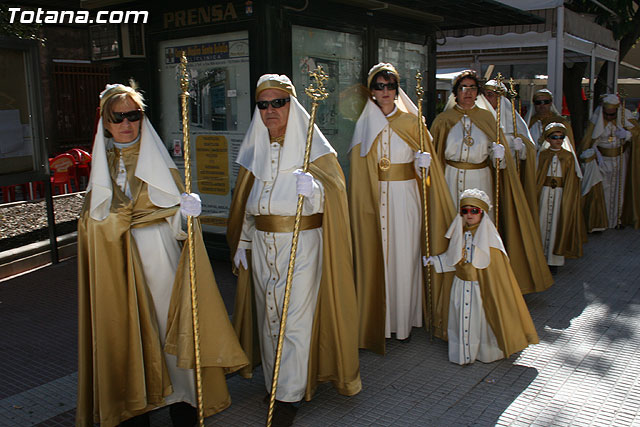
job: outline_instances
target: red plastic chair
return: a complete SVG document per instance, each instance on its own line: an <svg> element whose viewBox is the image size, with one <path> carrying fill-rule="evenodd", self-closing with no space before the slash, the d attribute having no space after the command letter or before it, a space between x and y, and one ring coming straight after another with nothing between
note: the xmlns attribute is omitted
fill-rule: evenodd
<svg viewBox="0 0 640 427"><path fill-rule="evenodd" d="M71 179L75 179L75 159L71 154L63 153L49 160L50 169L52 173L51 182L52 183L54 195L57 189L61 195L73 191ZM76 188L77 186L77 180L76 182Z"/></svg>
<svg viewBox="0 0 640 427"><path fill-rule="evenodd" d="M0 190L2 194L2 202L5 203L17 201L16 191L19 187L23 200L30 200L29 186L27 182L23 184L19 184L4 186L0 187Z"/></svg>
<svg viewBox="0 0 640 427"><path fill-rule="evenodd" d="M92 159L91 155L87 152L81 149L77 148L73 148L66 153L73 155L75 161L76 181L79 185L82 181L82 189L86 188L86 184L89 178L91 170L91 163Z"/></svg>

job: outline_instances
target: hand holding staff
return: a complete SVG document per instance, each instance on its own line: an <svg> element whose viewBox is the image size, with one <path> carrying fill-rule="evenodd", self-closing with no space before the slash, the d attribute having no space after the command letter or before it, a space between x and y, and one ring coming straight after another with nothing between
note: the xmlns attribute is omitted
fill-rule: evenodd
<svg viewBox="0 0 640 427"><path fill-rule="evenodd" d="M202 381L198 312L198 307L196 293L195 266L195 247L193 241L194 239L193 216L187 216L187 221L190 281L190 285L192 306L192 318L194 334L195 368L199 426L204 427L204 412L202 392ZM180 79L183 134L183 146L185 170L185 186L187 195L191 193L190 137L188 108L189 94L189 78L187 70L187 60L184 52L182 53L180 67Z"/></svg>
<svg viewBox="0 0 640 427"><path fill-rule="evenodd" d="M428 173L426 168L421 168L422 176L422 197L423 217L425 232L425 239L426 257L430 257L429 234L428 199ZM422 84L422 76L419 70L416 74L416 88L419 126L420 151L425 152L425 136L423 122L422 106L424 91ZM427 284L427 306L429 310L428 327L431 339L433 338L433 309L432 304L431 273L430 264L427 264L426 280Z"/></svg>
<svg viewBox="0 0 640 427"><path fill-rule="evenodd" d="M282 355L282 350L292 283L302 212L304 197L303 195L298 195L292 242L286 282L282 313L278 338L270 398L269 408L266 426L270 427L272 422L280 367ZM324 81L328 79L328 75L322 70L321 66L308 74L316 80L317 88L314 88L312 83L304 92L311 98L312 104L302 170L305 174L308 171L311 147L313 136L316 113L319 102L327 98L328 94L324 86Z"/></svg>

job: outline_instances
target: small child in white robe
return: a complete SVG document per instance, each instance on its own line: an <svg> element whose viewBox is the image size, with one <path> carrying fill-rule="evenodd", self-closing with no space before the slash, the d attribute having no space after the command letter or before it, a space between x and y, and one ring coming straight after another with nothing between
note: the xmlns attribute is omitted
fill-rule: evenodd
<svg viewBox="0 0 640 427"><path fill-rule="evenodd" d="M491 208L489 197L480 189L467 189L460 195L460 214L455 218L445 236L450 242L447 251L442 254L424 259L425 264L432 264L438 274L456 271L449 297L443 300L449 302L446 328L449 342L449 361L462 365L472 363L476 360L487 363L499 360L538 342L538 336L511 267L501 237L487 214Z"/></svg>

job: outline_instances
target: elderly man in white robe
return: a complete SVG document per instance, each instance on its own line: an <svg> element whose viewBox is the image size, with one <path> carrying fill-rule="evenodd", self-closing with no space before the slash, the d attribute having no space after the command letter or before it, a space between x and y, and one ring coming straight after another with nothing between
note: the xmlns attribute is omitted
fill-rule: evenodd
<svg viewBox="0 0 640 427"><path fill-rule="evenodd" d="M318 382L332 380L341 394L354 395L361 389L357 351L357 316L345 182L334 150L318 128L314 127L310 155L309 172L301 172L310 117L297 99L295 89L289 78L283 75L266 74L259 79L256 91L256 112L240 148L237 163L241 166L234 193L227 236L234 255L234 263L239 275L234 324L247 353L252 354L253 335L258 335L266 389L271 391L277 345L288 271L298 196L304 195L302 214L277 388L274 425L291 425L301 399L310 400ZM255 299L255 314L252 309L251 292ZM253 334L253 324L259 329ZM322 367L316 364L322 358Z"/></svg>

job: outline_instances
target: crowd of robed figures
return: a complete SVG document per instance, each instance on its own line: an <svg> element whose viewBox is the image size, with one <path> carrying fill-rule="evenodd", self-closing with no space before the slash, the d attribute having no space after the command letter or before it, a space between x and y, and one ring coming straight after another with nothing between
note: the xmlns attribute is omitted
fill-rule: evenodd
<svg viewBox="0 0 640 427"><path fill-rule="evenodd" d="M288 76L269 74L260 77L256 87L256 109L236 159L240 167L229 215L227 237L238 279L233 319L229 321L208 259L197 220L194 242L200 341L204 417L217 413L231 404L224 374L236 371L248 378L261 363L268 394L271 390L298 198L304 196L273 417L273 426L291 425L301 401L311 399L319 383L331 382L339 393L349 396L361 391L358 351L361 347L384 355L387 338L410 341L412 327L424 327L448 343L449 361L460 364L497 361L539 341L522 294L545 291L554 282L549 267L563 265L565 257L580 257L587 233L626 224L639 227L637 148L638 126L616 96L607 96L597 109L578 153L569 122L552 110L552 95L547 89L534 93L534 114L525 122L506 99L501 81L482 84L474 72L466 70L454 80L451 100L428 131L415 105L399 85L401 79L393 64L379 63L368 72L369 97L357 122L349 151L350 177L348 187L333 148L318 127L314 126L307 171L302 168L310 118ZM193 425L197 421L194 345L189 272L183 218L201 213L199 195L186 193L175 164L144 113L144 98L131 86L109 85L101 95L101 118L93 147L93 169L78 229L79 293L79 373L77 425L149 425L149 411L168 405L174 426Z"/></svg>

